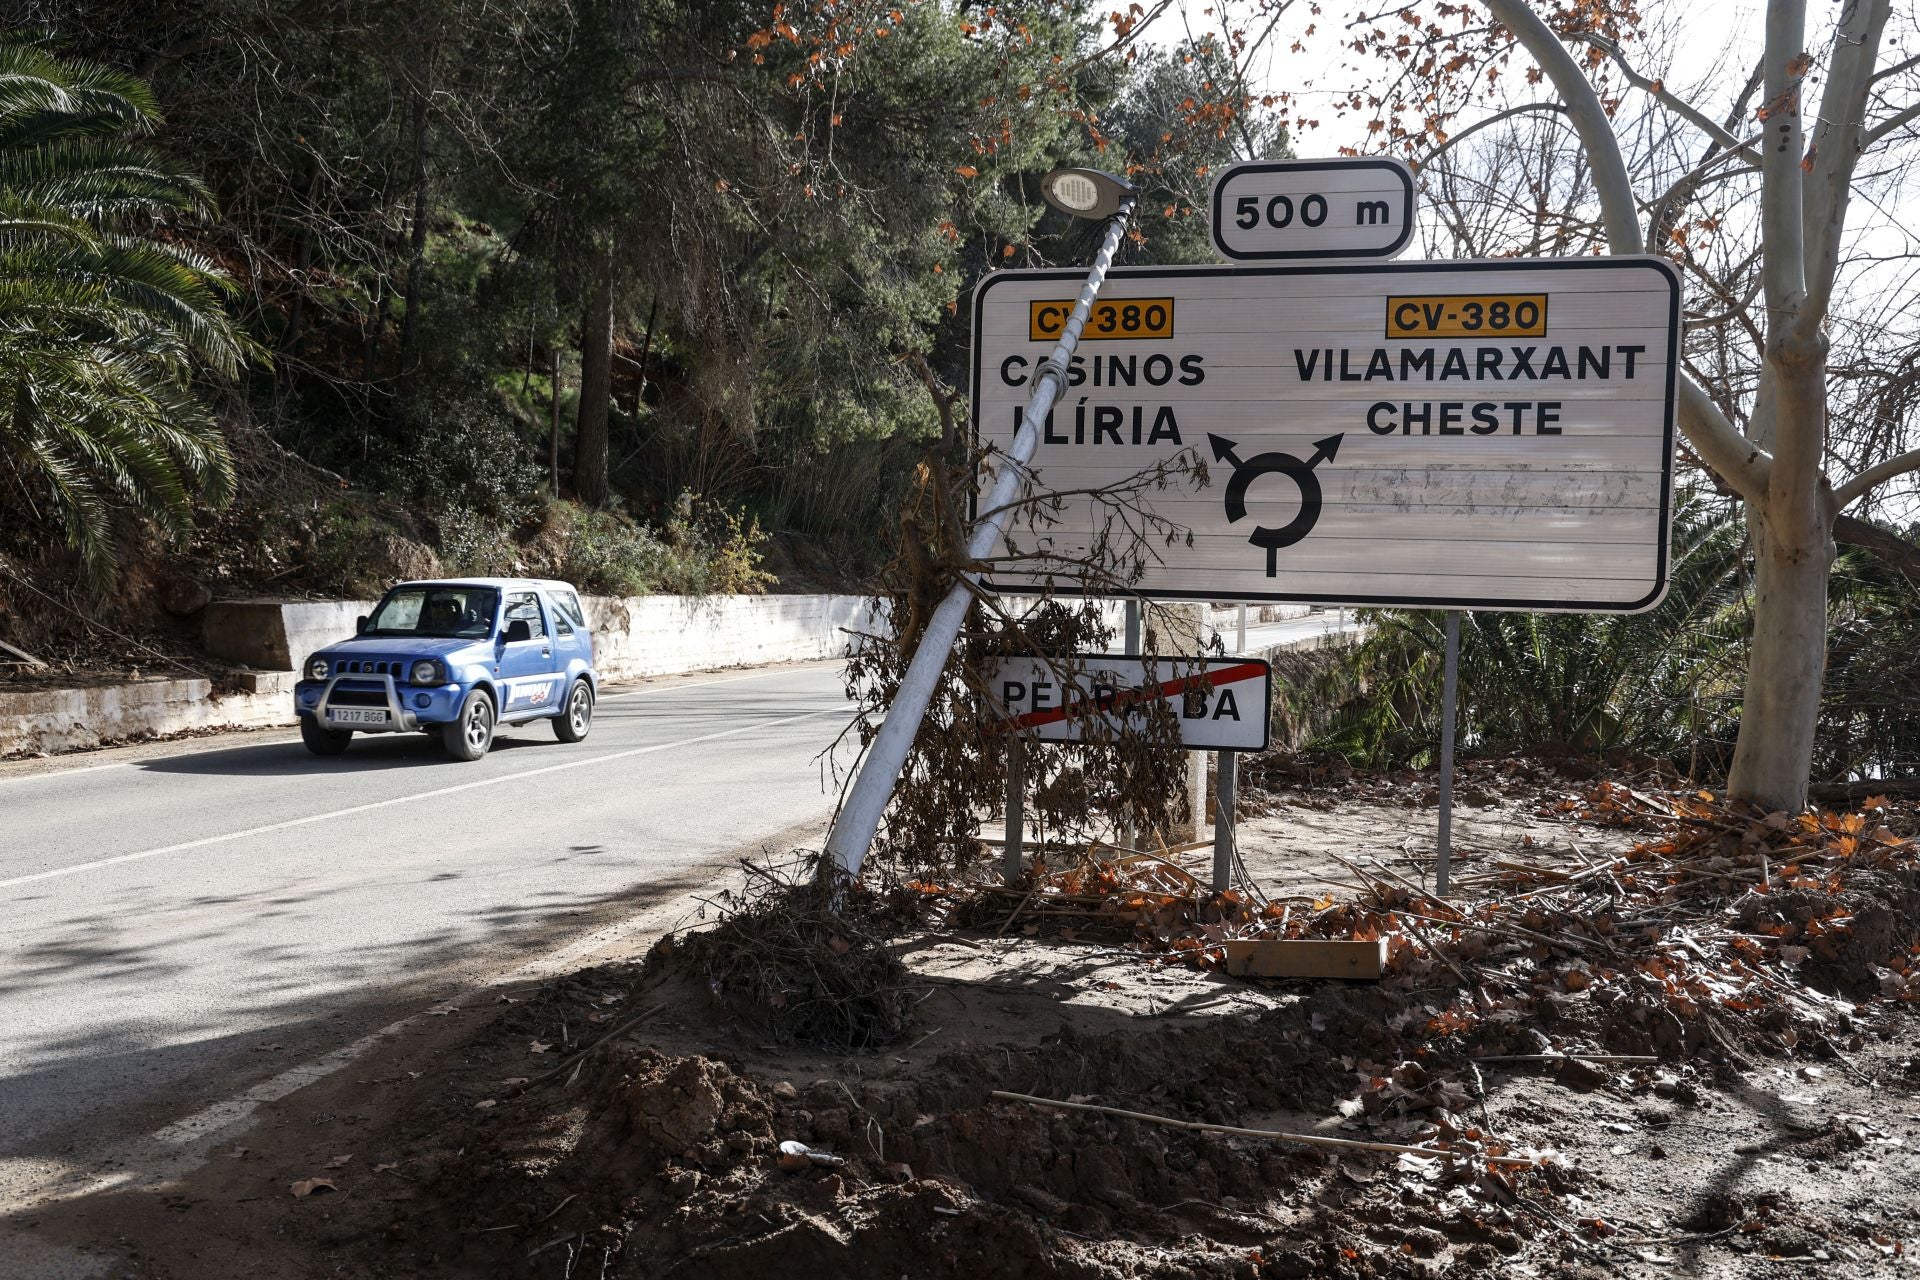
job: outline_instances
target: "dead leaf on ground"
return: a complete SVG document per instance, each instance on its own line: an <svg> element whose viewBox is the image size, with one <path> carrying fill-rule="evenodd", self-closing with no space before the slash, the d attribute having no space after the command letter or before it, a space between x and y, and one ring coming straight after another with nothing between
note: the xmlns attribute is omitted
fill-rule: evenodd
<svg viewBox="0 0 1920 1280"><path fill-rule="evenodd" d="M326 1178L312 1178L292 1183L290 1189L292 1195L297 1198L305 1198L317 1192L336 1192L337 1188L333 1180Z"/></svg>
<svg viewBox="0 0 1920 1280"><path fill-rule="evenodd" d="M381 1173L393 1170L399 1167L397 1162L376 1164L373 1168L373 1172L377 1173Z"/></svg>
<svg viewBox="0 0 1920 1280"><path fill-rule="evenodd" d="M335 1156L326 1163L325 1167L329 1169L334 1169L346 1166L353 1158L353 1154L344 1154Z"/></svg>
<svg viewBox="0 0 1920 1280"><path fill-rule="evenodd" d="M536 1040L529 1043L529 1052L537 1054L545 1053L553 1047L550 1043Z"/></svg>

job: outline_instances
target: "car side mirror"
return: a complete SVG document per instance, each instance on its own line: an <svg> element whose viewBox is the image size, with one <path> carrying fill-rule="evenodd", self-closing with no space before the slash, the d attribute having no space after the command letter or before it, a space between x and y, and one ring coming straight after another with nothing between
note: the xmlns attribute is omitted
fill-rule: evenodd
<svg viewBox="0 0 1920 1280"><path fill-rule="evenodd" d="M530 641L532 637L530 623L524 619L516 619L508 623L503 634L503 642L512 643Z"/></svg>
<svg viewBox="0 0 1920 1280"><path fill-rule="evenodd" d="M358 615L355 620L355 626L356 634L364 633L367 630L369 619L367 615Z"/></svg>

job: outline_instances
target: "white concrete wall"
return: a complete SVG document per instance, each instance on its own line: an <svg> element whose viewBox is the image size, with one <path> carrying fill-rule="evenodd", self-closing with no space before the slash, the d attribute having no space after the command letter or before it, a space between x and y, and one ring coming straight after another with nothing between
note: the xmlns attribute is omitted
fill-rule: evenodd
<svg viewBox="0 0 1920 1280"><path fill-rule="evenodd" d="M874 630L869 596L792 595L788 596L658 596L623 598L588 597L583 601L594 635L596 666L603 680L613 681L700 670L843 657L852 638L847 632Z"/></svg>
<svg viewBox="0 0 1920 1280"><path fill-rule="evenodd" d="M316 649L354 635L356 617L370 613L376 602L364 600L268 601L214 601L201 614L202 639L207 652L231 663L260 670L297 670Z"/></svg>
<svg viewBox="0 0 1920 1280"><path fill-rule="evenodd" d="M209 680L198 678L150 679L92 687L0 693L0 754L58 752L203 728L240 728L292 723L291 682L266 681L264 690L213 697Z"/></svg>

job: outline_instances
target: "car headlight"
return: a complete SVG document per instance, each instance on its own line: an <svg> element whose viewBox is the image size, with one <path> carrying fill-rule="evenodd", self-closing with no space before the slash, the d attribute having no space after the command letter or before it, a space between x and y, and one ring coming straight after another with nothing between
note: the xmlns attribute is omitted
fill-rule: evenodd
<svg viewBox="0 0 1920 1280"><path fill-rule="evenodd" d="M309 679L316 680L321 680L327 677L329 669L328 661L320 656L310 659L306 673Z"/></svg>
<svg viewBox="0 0 1920 1280"><path fill-rule="evenodd" d="M410 671L410 682L415 685L431 685L443 683L440 664L432 660L422 660L413 664Z"/></svg>

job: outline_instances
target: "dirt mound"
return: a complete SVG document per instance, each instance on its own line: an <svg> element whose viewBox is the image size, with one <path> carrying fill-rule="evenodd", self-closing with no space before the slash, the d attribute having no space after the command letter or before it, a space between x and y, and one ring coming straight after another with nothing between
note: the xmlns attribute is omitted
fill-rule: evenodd
<svg viewBox="0 0 1920 1280"><path fill-rule="evenodd" d="M1920 942L1920 874L1910 869L1860 873L1836 889L1796 889L1746 897L1737 904L1735 918L1742 929L1773 938L1781 948L1794 947L1802 980L1819 989L1857 997L1881 994L1890 965Z"/></svg>
<svg viewBox="0 0 1920 1280"><path fill-rule="evenodd" d="M671 1054L624 1040L513 1096L464 1112L466 1123L436 1134L440 1152L418 1190L422 1211L392 1221L382 1267L398 1272L456 1258L476 1274L557 1275L551 1254L572 1257L570 1275L764 1277L769 1268L816 1264L845 1277L1116 1276L1135 1274L1148 1256L1152 1275L1440 1275L1448 1265L1468 1270L1517 1247L1531 1227L1473 1172L1454 1179L1457 1195L1372 1221L1338 1214L1342 1196L1300 1206L1301 1187L1355 1177L1321 1152L1109 1117L1044 1110L990 1097L997 1088L1065 1100L1088 1097L1190 1121L1242 1125L1274 1113L1328 1114L1352 1084L1352 1074L1328 1063L1327 1043L1397 1061L1406 1049L1390 1026L1402 1002L1377 989L1330 989L1265 1015L1207 1026L1163 1026L1148 1034L1085 1035L1068 1025L1034 1043L952 1051L904 1077L863 1081L859 1072L803 1083L752 1078L713 1056ZM1301 1215L1330 1214L1344 1224L1302 1243L1282 1229ZM1391 1246L1368 1261L1340 1252L1343 1232ZM780 1160L781 1142L801 1142L816 1155L800 1160ZM537 1026L544 1014L515 1011L505 1022Z"/></svg>

